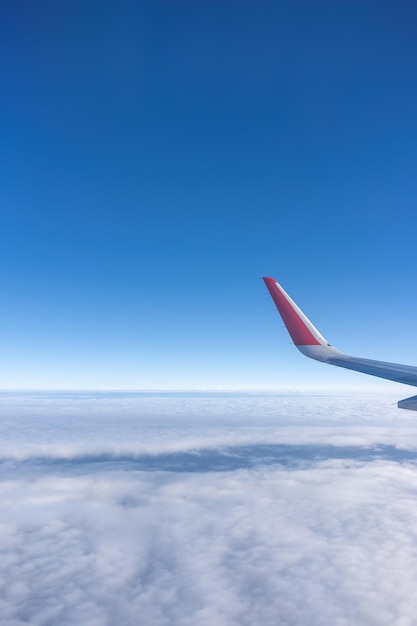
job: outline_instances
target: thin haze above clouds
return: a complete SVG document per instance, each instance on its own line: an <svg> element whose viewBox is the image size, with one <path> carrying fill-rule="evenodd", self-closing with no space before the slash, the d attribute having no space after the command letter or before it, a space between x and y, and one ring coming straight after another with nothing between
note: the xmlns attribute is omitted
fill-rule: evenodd
<svg viewBox="0 0 417 626"><path fill-rule="evenodd" d="M91 626L132 625L252 626L257 625L412 625L417 615L417 506L416 428L414 414L396 410L391 397L281 394L131 394L2 394L0 462L2 466L0 528L0 613L5 626L79 624Z"/></svg>

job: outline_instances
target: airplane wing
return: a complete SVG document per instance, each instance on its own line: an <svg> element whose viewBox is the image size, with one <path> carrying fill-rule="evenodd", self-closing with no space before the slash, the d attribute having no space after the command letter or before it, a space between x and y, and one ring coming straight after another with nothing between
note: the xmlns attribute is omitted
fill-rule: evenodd
<svg viewBox="0 0 417 626"><path fill-rule="evenodd" d="M409 385L417 386L417 367L356 357L345 354L333 348L319 332L275 279L266 276L263 279L291 337L295 345L305 356L322 362ZM398 402L398 407L417 411L417 395Z"/></svg>

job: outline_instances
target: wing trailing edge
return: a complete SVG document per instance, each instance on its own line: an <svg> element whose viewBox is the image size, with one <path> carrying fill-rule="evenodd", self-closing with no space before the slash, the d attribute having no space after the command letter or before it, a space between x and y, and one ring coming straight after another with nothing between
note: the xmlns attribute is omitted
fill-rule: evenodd
<svg viewBox="0 0 417 626"><path fill-rule="evenodd" d="M330 345L275 279L268 277L262 277L272 298L295 345L305 356L325 363L393 381L414 386L417 386L417 367L350 356L339 351ZM411 410L417 410L417 396L403 400L398 403L399 408L403 408Z"/></svg>

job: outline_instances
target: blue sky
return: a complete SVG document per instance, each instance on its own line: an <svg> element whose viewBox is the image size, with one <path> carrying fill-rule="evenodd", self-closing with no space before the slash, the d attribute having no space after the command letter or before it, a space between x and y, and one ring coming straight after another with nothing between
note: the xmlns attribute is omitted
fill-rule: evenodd
<svg viewBox="0 0 417 626"><path fill-rule="evenodd" d="M289 342L259 276L276 276L334 346L353 354L417 364L415 275L417 128L417 8L413 3L275 2L72 2L17 2L1 7L0 32L2 90L0 98L2 210L0 333L0 388L241 388L369 386L394 390L393 385L303 360Z"/></svg>

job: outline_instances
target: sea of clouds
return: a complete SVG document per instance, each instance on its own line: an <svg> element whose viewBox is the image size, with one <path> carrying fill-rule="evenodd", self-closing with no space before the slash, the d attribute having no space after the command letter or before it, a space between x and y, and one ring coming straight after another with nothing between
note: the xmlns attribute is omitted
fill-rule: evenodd
<svg viewBox="0 0 417 626"><path fill-rule="evenodd" d="M139 626L353 626L413 626L417 621L417 413L396 409L394 396L273 393L5 393L0 393L0 623L5 626L32 625Z"/></svg>

